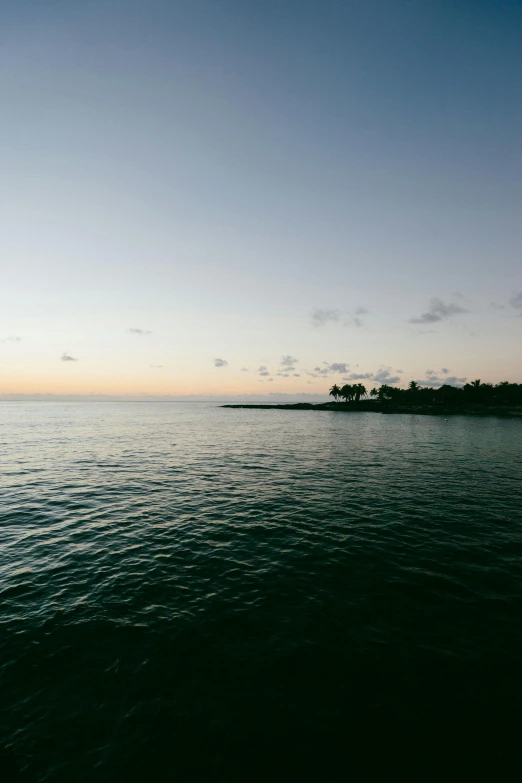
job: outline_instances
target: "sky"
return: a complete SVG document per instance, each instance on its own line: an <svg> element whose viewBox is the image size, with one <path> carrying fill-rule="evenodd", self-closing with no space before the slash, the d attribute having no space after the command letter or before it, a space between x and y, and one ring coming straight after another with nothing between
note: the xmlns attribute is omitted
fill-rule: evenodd
<svg viewBox="0 0 522 783"><path fill-rule="evenodd" d="M362 381L368 389L383 382L405 385L411 378L433 386L475 379L522 382L522 100L522 4L515 0L88 0L2 0L0 34L0 167L0 395L143 395L178 398L318 396L326 394L332 383Z"/></svg>

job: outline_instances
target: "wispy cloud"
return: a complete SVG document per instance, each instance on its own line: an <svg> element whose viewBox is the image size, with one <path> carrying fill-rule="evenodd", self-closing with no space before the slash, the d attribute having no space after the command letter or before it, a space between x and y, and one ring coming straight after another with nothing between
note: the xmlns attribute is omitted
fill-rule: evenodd
<svg viewBox="0 0 522 783"><path fill-rule="evenodd" d="M213 363L215 367L224 367L228 366L228 362L225 360L221 358L215 358Z"/></svg>
<svg viewBox="0 0 522 783"><path fill-rule="evenodd" d="M509 302L510 306L519 311L522 316L522 291L510 298Z"/></svg>
<svg viewBox="0 0 522 783"><path fill-rule="evenodd" d="M353 314L349 312L347 313L343 326L354 326L358 328L362 327L364 325L361 316L368 314L368 310L363 307L358 307Z"/></svg>
<svg viewBox="0 0 522 783"><path fill-rule="evenodd" d="M138 336L144 336L152 334L152 331L144 329L132 327L127 330L130 334L140 335Z"/></svg>
<svg viewBox="0 0 522 783"><path fill-rule="evenodd" d="M366 315L369 311L365 308L359 305L354 312L348 311L341 311L337 309L321 309L317 308L312 311L311 318L311 322L313 326L320 327L330 323L342 322L342 325L346 327L351 326L362 327L363 323L361 316Z"/></svg>
<svg viewBox="0 0 522 783"><path fill-rule="evenodd" d="M417 317L410 319L410 322L416 324L425 324L434 323L446 320L452 316L469 312L466 309L455 303L445 303L440 299L435 297L431 299L429 309Z"/></svg>
<svg viewBox="0 0 522 783"><path fill-rule="evenodd" d="M8 335L7 337L0 339L0 342L3 343L20 342L21 340L20 336Z"/></svg>
<svg viewBox="0 0 522 783"><path fill-rule="evenodd" d="M243 367L241 369L242 372L248 372L249 370L249 368Z"/></svg>
<svg viewBox="0 0 522 783"><path fill-rule="evenodd" d="M491 307L496 310L503 310L505 309L505 305L493 301L491 302L490 303Z"/></svg>
<svg viewBox="0 0 522 783"><path fill-rule="evenodd" d="M331 309L321 309L315 308L311 315L311 321L314 326L318 327L326 325L327 323L336 322L340 321L340 314L339 310Z"/></svg>
<svg viewBox="0 0 522 783"><path fill-rule="evenodd" d="M150 364L149 367L154 368L163 368L163 365L161 364Z"/></svg>
<svg viewBox="0 0 522 783"><path fill-rule="evenodd" d="M257 371L259 375L265 377L270 376L270 372L268 370L266 366L260 366Z"/></svg>
<svg viewBox="0 0 522 783"><path fill-rule="evenodd" d="M65 352L64 352L61 357L61 361L64 362L74 362L79 361L74 357L72 356Z"/></svg>

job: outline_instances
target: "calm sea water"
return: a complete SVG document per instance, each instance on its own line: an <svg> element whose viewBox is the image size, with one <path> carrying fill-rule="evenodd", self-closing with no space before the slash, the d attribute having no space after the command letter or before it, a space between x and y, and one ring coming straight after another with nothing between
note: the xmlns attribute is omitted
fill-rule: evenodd
<svg viewBox="0 0 522 783"><path fill-rule="evenodd" d="M522 421L487 418L268 411L228 410L209 405L0 403L0 737L3 780L52 781L148 781L351 780L386 779L395 765L405 777L519 779L522 719Z"/></svg>

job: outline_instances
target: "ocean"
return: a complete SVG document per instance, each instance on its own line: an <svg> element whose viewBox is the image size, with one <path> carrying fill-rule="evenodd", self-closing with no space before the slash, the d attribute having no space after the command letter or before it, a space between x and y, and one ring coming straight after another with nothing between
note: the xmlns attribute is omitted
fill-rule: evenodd
<svg viewBox="0 0 522 783"><path fill-rule="evenodd" d="M0 404L0 759L1 781L203 781L300 780L330 781L387 779L398 772L403 779L518 779L522 773L522 420L467 416L441 417L309 411L230 410L213 404L5 402Z"/></svg>

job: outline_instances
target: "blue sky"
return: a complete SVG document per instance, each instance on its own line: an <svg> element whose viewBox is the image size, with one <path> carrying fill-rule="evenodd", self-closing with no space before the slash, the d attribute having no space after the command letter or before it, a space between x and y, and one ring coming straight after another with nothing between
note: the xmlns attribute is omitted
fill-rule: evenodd
<svg viewBox="0 0 522 783"><path fill-rule="evenodd" d="M473 378L522 381L519 353L522 319L521 208L522 204L521 3L512 1L324 0L141 2L12 2L4 0L0 62L2 169L0 329L1 393L126 394L319 394L343 378L364 374L370 386L384 378L430 380Z"/></svg>

